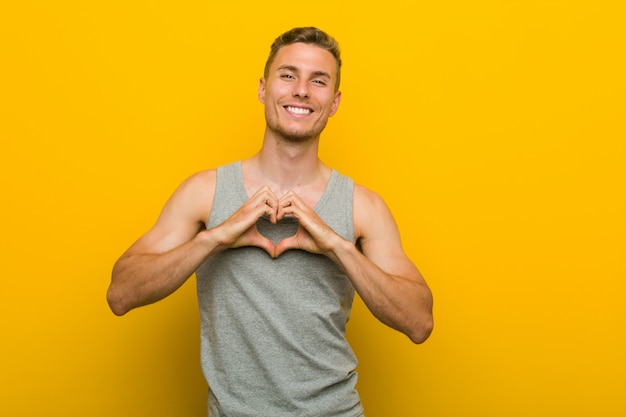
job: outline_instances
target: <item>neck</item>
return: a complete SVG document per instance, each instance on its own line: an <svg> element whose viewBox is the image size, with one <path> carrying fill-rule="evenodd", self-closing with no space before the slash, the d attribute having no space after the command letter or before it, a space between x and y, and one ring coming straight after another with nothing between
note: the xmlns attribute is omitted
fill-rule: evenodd
<svg viewBox="0 0 626 417"><path fill-rule="evenodd" d="M281 195L290 190L298 189L326 181L330 171L321 161L318 156L319 137L300 142L287 141L273 136L266 133L261 150L251 158L245 162L246 170L249 174L248 178L253 179L261 185L267 185Z"/></svg>

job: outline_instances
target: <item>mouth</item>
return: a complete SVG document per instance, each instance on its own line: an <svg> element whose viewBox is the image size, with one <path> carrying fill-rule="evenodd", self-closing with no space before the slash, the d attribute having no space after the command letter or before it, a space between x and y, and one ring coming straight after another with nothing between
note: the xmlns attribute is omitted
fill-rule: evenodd
<svg viewBox="0 0 626 417"><path fill-rule="evenodd" d="M298 107L292 106L286 105L288 106L284 106L284 107L287 111L288 112L295 115L307 115L312 113L313 111L312 109L304 107Z"/></svg>

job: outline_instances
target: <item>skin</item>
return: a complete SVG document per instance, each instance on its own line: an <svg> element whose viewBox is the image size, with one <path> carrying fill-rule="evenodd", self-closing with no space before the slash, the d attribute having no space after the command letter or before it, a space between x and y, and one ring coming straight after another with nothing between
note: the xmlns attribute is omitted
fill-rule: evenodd
<svg viewBox="0 0 626 417"><path fill-rule="evenodd" d="M262 147L256 155L242 162L243 178L249 200L226 221L217 227L207 230L206 223L211 210L216 180L216 170L208 170L195 174L182 183L166 203L155 225L126 251L115 264L107 299L114 314L122 315L134 308L161 300L178 289L207 258L225 249L249 246L261 247L274 258L289 250L302 250L327 256L345 272L371 312L383 323L405 334L415 343L421 343L429 337L433 327L432 294L421 274L402 249L398 228L390 211L380 196L360 185L355 185L354 198L355 242L347 241L332 230L312 209L323 193L332 172L318 157L320 135L330 117L336 113L342 94L334 89L337 74L336 61L328 51L312 45L297 43L280 48L266 79L261 79L258 90L259 100L265 105L266 125ZM298 219L300 226L295 235L275 245L257 232L256 221L266 213L274 224L287 215Z"/></svg>

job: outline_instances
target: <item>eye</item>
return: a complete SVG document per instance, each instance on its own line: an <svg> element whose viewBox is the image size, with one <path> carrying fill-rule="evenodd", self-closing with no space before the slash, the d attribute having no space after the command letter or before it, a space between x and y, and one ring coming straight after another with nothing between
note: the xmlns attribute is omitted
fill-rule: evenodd
<svg viewBox="0 0 626 417"><path fill-rule="evenodd" d="M295 77L293 75L289 74L281 74L281 76L280 77L284 79L294 79Z"/></svg>
<svg viewBox="0 0 626 417"><path fill-rule="evenodd" d="M326 82L320 79L315 79L314 81L313 79L313 83L314 83L321 86L325 86L326 84Z"/></svg>

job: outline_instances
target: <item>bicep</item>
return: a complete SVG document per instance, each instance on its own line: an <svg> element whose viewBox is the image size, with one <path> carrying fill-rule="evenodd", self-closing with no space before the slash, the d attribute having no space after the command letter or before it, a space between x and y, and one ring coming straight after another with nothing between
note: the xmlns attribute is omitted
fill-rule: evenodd
<svg viewBox="0 0 626 417"><path fill-rule="evenodd" d="M386 273L412 279L421 280L421 275L413 263L404 252L398 227L393 215L386 204L380 196L362 187L357 187L355 191L355 207L354 211L355 227L359 245L364 256L375 264Z"/></svg>

